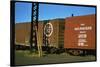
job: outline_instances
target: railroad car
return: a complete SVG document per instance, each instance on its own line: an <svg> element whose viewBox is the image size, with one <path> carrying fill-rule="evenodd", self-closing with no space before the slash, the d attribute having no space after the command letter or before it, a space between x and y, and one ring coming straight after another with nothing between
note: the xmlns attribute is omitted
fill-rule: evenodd
<svg viewBox="0 0 100 67"><path fill-rule="evenodd" d="M91 53L95 53L96 45L96 40L95 42L96 38L95 40L96 36L96 20L95 15L86 15L84 16L77 16L69 18L66 18L65 21L65 28L64 32L65 30L64 35L64 48L68 49L67 52L68 50L71 54L75 55L84 54L88 53L86 54L93 52Z"/></svg>
<svg viewBox="0 0 100 67"><path fill-rule="evenodd" d="M96 43L95 39L96 37L95 38L96 32L96 21L95 14L92 15L78 16L69 17L64 19L57 19L49 20L39 21L38 25L38 29L40 34L38 35L41 35L41 41L43 44L42 43L42 48L45 52L45 50L49 52L50 53L56 53L67 52L73 55L83 55L88 54L88 52L92 53L91 52L95 53ZM30 36L30 28L31 24L29 22L27 23L16 23L15 26L15 43L18 49L19 48L26 47L26 45L29 49L30 43L29 44ZM33 42L33 48L35 44Z"/></svg>

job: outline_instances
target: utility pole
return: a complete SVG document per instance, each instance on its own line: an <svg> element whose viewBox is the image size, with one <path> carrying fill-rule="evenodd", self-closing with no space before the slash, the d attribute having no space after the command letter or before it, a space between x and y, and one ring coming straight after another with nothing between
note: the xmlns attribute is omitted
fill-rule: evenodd
<svg viewBox="0 0 100 67"><path fill-rule="evenodd" d="M39 12L38 14L39 8L39 3L37 3L33 2L32 5L32 9L31 13L32 11L31 18L31 27L30 40L30 49L31 53L33 49L33 45L34 43L34 47L37 48L38 48L39 57L42 56L42 44L40 38L40 36L38 30L38 16Z"/></svg>

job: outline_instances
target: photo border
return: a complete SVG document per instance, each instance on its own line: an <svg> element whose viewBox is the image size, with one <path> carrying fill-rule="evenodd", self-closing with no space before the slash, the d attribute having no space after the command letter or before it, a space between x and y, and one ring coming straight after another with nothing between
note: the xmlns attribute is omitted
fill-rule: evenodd
<svg viewBox="0 0 100 67"><path fill-rule="evenodd" d="M76 4L62 3L58 3L44 2L35 2L33 3L46 4L50 4L59 5L63 5L67 6L65 5L70 6L77 6L90 7L95 7L95 14L96 12L95 16L95 20L96 18L95 23L95 44L96 48L95 46L96 52L96 57L94 61L83 61L69 62L55 63L39 64L33 64L19 65L15 65L15 44L14 46L15 42L15 3L18 2L27 3L31 3L34 1L10 1L10 7L11 5L10 10L10 66L25 66L38 65L44 65L57 64L62 64L71 63L75 63L88 62L92 62L97 61L97 5L90 5Z"/></svg>

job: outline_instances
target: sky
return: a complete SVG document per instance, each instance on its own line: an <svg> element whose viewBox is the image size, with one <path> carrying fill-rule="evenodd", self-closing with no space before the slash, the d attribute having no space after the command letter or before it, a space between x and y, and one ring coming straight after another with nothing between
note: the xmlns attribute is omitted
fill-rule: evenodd
<svg viewBox="0 0 100 67"><path fill-rule="evenodd" d="M45 20L52 19L61 18L65 18L70 17L73 13L74 15L75 16L86 15L91 14L95 14L95 7L91 7L77 6L65 5L61 5L47 4L39 4L39 20ZM15 21L16 23L27 22L31 22L31 11L32 5L31 7L32 4L31 3L27 3L23 2L24 3L20 2L17 2L15 5Z"/></svg>

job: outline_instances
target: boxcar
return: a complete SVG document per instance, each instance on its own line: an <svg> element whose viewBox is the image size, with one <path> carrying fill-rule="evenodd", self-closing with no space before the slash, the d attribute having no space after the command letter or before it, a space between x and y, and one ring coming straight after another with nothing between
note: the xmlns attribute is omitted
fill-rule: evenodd
<svg viewBox="0 0 100 67"><path fill-rule="evenodd" d="M57 53L59 52L66 51L71 54L76 55L83 55L81 54L85 55L91 53L95 53L96 43L96 17L94 13L93 15L77 16L70 17L65 19L55 19L49 20L39 21L38 25L39 35L41 35L41 39L42 45L43 50L50 51L52 53ZM18 48L19 45L19 47L23 46L22 47L30 46L29 43L30 45L29 39L30 41L30 25L31 27L30 23L17 23L15 26L15 43ZM35 44L34 43L33 41L33 48Z"/></svg>
<svg viewBox="0 0 100 67"><path fill-rule="evenodd" d="M85 54L89 52L92 53L90 52L95 52L96 44L96 40L95 42L96 38L95 40L96 36L95 38L96 32L96 22L95 15L86 15L84 16L79 16L68 18L65 19L65 24L64 39L64 48L66 48L71 54L75 55L84 54L85 52Z"/></svg>

